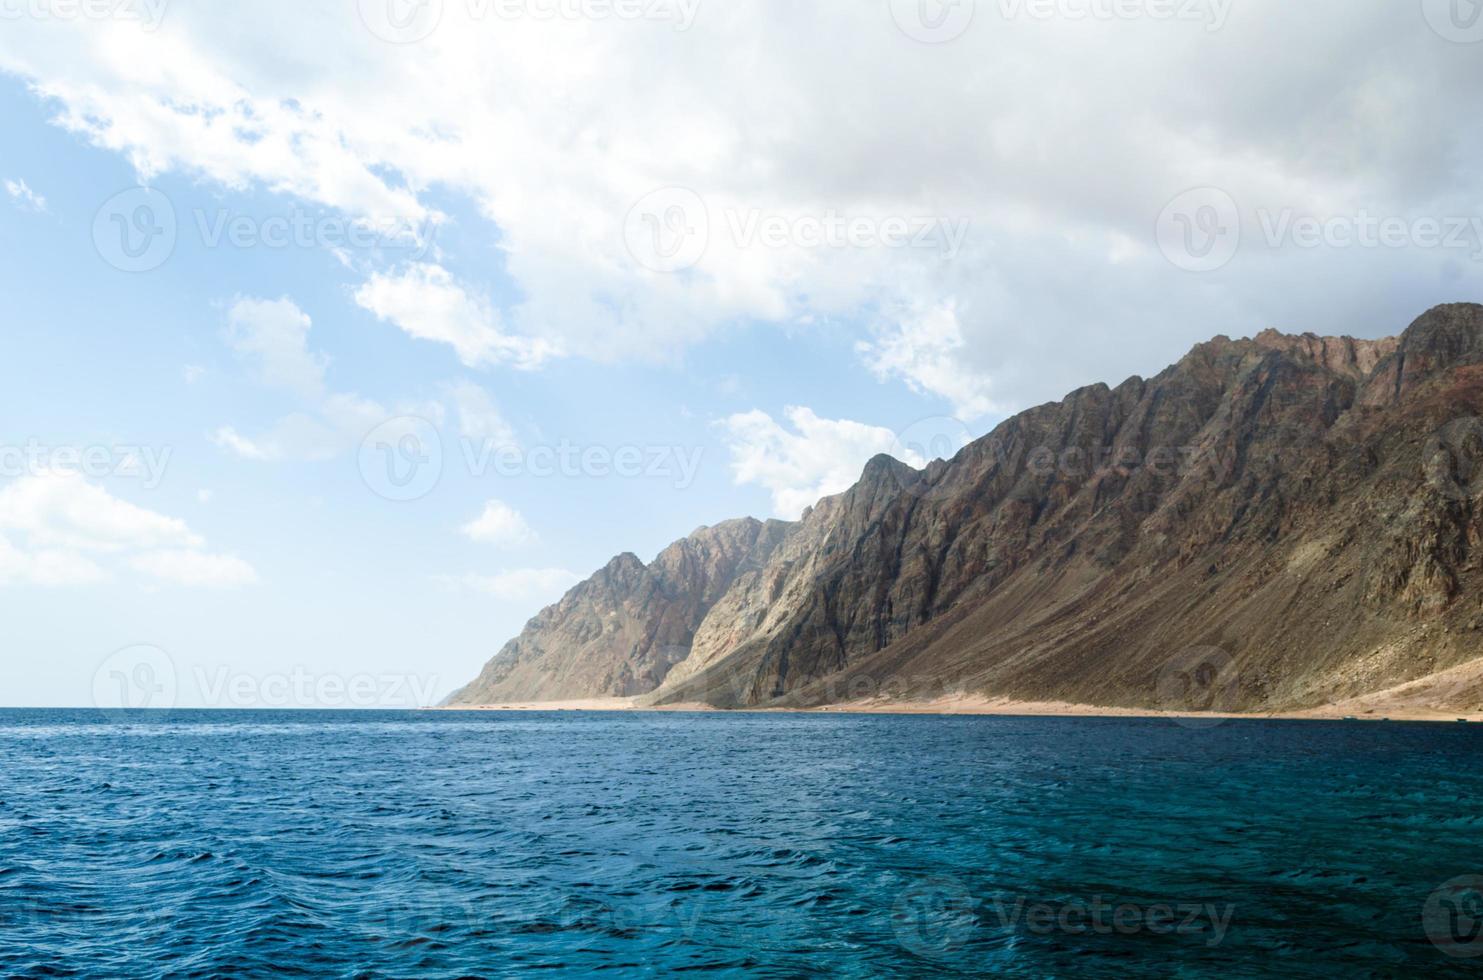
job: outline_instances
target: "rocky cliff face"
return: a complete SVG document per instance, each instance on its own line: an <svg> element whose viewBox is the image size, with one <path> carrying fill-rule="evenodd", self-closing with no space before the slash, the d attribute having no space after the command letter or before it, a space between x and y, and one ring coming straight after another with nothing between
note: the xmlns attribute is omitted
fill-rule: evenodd
<svg viewBox="0 0 1483 980"><path fill-rule="evenodd" d="M791 527L786 522L743 519L703 529L669 546L648 566L631 554L621 555L539 615L489 663L475 681L449 698L449 704L488 704L506 701L547 701L633 695L654 691L674 666L689 656L694 633L708 610L740 576L763 566Z"/></svg>
<svg viewBox="0 0 1483 980"><path fill-rule="evenodd" d="M1212 339L1153 379L1094 386L1014 417L946 462L918 471L883 456L870 462L857 486L816 506L793 528L775 533L765 559L742 563L703 609L697 601L685 655L623 687L634 694L656 676L655 703L703 701L722 706L821 704L870 698L932 698L950 691L1140 707L1296 708L1324 703L1416 679L1483 655L1483 582L1478 562L1483 500L1483 307L1457 304L1430 311L1397 338L1373 341L1264 333L1250 340ZM634 623L652 621L661 607L634 611Z"/></svg>

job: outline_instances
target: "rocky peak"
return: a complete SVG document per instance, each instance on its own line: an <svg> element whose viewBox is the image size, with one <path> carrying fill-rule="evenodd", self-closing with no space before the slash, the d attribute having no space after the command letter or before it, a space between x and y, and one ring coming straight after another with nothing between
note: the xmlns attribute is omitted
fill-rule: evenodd
<svg viewBox="0 0 1483 980"><path fill-rule="evenodd" d="M645 572L646 566L637 556L630 552L625 552L613 558L589 579L575 587L573 591L582 594L589 594L617 589L630 588Z"/></svg>
<svg viewBox="0 0 1483 980"><path fill-rule="evenodd" d="M1483 306L1469 302L1436 306L1414 321L1399 338L1393 351L1381 361L1366 384L1361 400L1368 405L1396 404L1410 396L1439 372L1478 361L1483 355Z"/></svg>
<svg viewBox="0 0 1483 980"><path fill-rule="evenodd" d="M1256 345L1306 358L1332 373L1357 380L1367 377L1383 359L1397 349L1400 341L1394 337L1377 340L1361 340L1346 336L1338 337L1324 337L1309 333L1293 336L1269 329L1258 334L1254 339Z"/></svg>
<svg viewBox="0 0 1483 980"><path fill-rule="evenodd" d="M634 695L654 690L676 664L689 657L695 632L711 605L727 591L737 576L760 568L791 529L789 523L746 518L703 528L667 547L648 566L632 553L622 553L541 613L485 667L479 678L449 699L452 704L561 700Z"/></svg>

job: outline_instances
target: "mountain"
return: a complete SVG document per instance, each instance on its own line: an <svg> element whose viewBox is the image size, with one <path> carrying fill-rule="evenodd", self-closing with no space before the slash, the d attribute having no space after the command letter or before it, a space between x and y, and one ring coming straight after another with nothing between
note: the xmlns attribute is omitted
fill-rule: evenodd
<svg viewBox="0 0 1483 980"><path fill-rule="evenodd" d="M643 586L625 593L623 628L647 637L668 623L671 653L589 632L574 646L570 624L589 620L586 595L606 595L613 565L544 613L484 671L504 678L504 699L536 699L566 690L570 663L601 662L614 679L595 686L662 704L704 702L723 707L818 705L851 701L932 699L955 693L1116 706L1288 710L1328 704L1422 680L1483 658L1483 523L1483 307L1460 303L1426 312L1399 337L1374 341L1265 332L1251 339L1208 341L1154 378L1090 387L1013 417L953 457L918 471L886 456L871 460L855 487L819 503L794 525L773 524L746 556L704 574L692 563L664 578L663 601L647 605ZM1457 683L1438 702L1483 702L1478 685ZM645 567L626 556L636 579Z"/></svg>
<svg viewBox="0 0 1483 980"><path fill-rule="evenodd" d="M630 696L654 691L675 665L689 656L693 635L707 612L739 576L764 565L790 526L780 521L763 522L748 518L703 528L669 546L649 566L627 552L572 590L558 603L542 611L485 668L476 680L450 697L449 704L480 704L507 701L545 701Z"/></svg>

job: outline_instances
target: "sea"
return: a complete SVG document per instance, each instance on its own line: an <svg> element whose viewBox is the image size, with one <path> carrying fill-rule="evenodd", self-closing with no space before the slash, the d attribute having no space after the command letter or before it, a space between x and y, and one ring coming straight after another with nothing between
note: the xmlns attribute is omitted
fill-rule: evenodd
<svg viewBox="0 0 1483 980"><path fill-rule="evenodd" d="M23 977L494 977L528 973L612 976L896 977L974 975L1042 977L1447 976L1483 972L1483 728L1468 724L733 713L341 712L9 710L0 713L0 975Z"/></svg>

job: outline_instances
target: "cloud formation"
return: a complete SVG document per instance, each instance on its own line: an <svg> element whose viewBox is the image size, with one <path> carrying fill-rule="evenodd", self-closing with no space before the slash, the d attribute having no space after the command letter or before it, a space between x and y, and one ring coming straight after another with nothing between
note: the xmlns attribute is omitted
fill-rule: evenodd
<svg viewBox="0 0 1483 980"><path fill-rule="evenodd" d="M1348 0L1108 5L1118 16L1087 16L1084 4L977 3L950 39L901 20L902 5L836 0L707 5L667 20L511 17L508 5L447 3L425 32L390 43L348 5L314 16L286 0L244 5L177 6L153 31L123 20L14 20L0 38L0 67L25 79L55 108L56 123L130 160L143 178L175 171L234 188L256 185L374 222L437 223L433 193L459 196L496 233L502 262L495 267L463 255L371 271L353 295L362 306L415 337L444 344L468 368L532 367L558 356L667 357L735 322L854 318L866 366L964 414L1021 407L1089 382L1154 370L1211 333L1250 333L1264 327L1371 335L1393 331L1435 301L1473 297L1483 284L1477 247L1315 247L1262 240L1262 215L1289 211L1321 221L1367 213L1414 220L1476 213L1481 131L1462 124L1483 81L1481 50L1422 3L1356 5ZM1228 265L1195 273L1161 249L1160 216L1189 189L1216 188L1236 205L1226 226L1242 239ZM1211 211L1183 213L1186 230L1212 232Z"/></svg>
<svg viewBox="0 0 1483 980"><path fill-rule="evenodd" d="M289 389L311 400L323 396L328 357L311 351L307 348L311 319L289 299L267 300L238 297L228 310L225 337L228 346L243 360L251 365L262 383Z"/></svg>
<svg viewBox="0 0 1483 980"><path fill-rule="evenodd" d="M130 570L145 580L200 587L227 587L253 584L258 578L252 566L236 556L208 552L205 541L182 521L121 500L77 474L58 470L25 475L0 488L0 583L57 587L98 584Z"/></svg>
<svg viewBox="0 0 1483 980"><path fill-rule="evenodd" d="M532 543L537 535L517 510L498 500L488 500L479 516L462 527L462 533L472 541L488 544L507 549L515 548Z"/></svg>
<svg viewBox="0 0 1483 980"><path fill-rule="evenodd" d="M310 317L288 298L271 301L239 296L227 310L226 342L261 384L291 391L303 407L282 417L264 431L247 435L231 424L217 426L209 435L214 444L242 459L257 462L278 462L287 460L324 461L346 453L376 427L399 415L417 415L441 422L445 407L439 402L406 403L394 411L354 393L329 391L324 377L329 358L309 349Z"/></svg>
<svg viewBox="0 0 1483 980"><path fill-rule="evenodd" d="M718 423L731 454L732 475L737 484L757 484L770 492L775 516L793 520L823 497L842 492L858 480L866 461L881 453L905 456L915 466L924 462L903 449L895 431L851 421L824 419L807 407L789 407L785 413L791 429L759 410L735 414Z"/></svg>
<svg viewBox="0 0 1483 980"><path fill-rule="evenodd" d="M38 213L43 213L47 211L47 203L45 197L34 192L23 178L4 179L3 185L6 192L14 204L22 210Z"/></svg>
<svg viewBox="0 0 1483 980"><path fill-rule="evenodd" d="M395 274L374 274L355 294L355 302L381 319L392 323L414 338L444 343L452 347L463 365L473 368L507 364L529 370L560 354L560 347L552 341L511 336L502 330L499 315L486 300L457 283L445 268L429 263L411 265Z"/></svg>
<svg viewBox="0 0 1483 980"><path fill-rule="evenodd" d="M991 385L987 377L965 367L962 360L966 346L953 303L946 303L918 313L898 316L872 340L860 342L855 349L879 379L901 378L914 390L939 396L947 400L960 419L975 420L996 410L990 394Z"/></svg>

